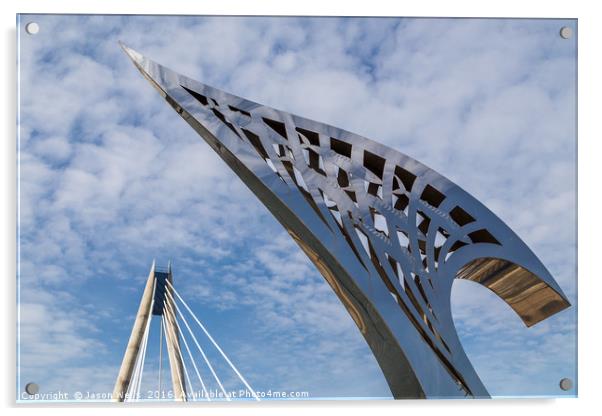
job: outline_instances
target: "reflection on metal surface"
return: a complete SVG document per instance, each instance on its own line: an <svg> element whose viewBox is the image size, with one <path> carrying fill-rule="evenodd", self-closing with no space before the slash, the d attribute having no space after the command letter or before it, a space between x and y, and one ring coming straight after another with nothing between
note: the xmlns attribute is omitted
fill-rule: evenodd
<svg viewBox="0 0 602 416"><path fill-rule="evenodd" d="M504 300L521 318L524 322L529 327L566 308L568 304L562 297L543 281L523 267L506 260L491 258L481 258L473 261L459 271L456 277L474 281L487 287Z"/></svg>
<svg viewBox="0 0 602 416"><path fill-rule="evenodd" d="M451 314L450 297L455 277L477 281L492 290L513 308L528 326L570 306L560 288L543 265L525 244L499 219L480 203L456 185L426 166L391 148L343 130L258 104L205 85L176 73L123 46L126 52L140 71L171 105L222 158L282 224L317 267L346 307L374 353L395 398L490 397L460 345Z"/></svg>

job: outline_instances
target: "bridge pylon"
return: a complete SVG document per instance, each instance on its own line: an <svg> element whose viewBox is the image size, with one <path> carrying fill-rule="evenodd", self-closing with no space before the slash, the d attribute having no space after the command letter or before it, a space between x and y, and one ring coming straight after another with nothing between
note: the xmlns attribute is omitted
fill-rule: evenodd
<svg viewBox="0 0 602 416"><path fill-rule="evenodd" d="M165 336L169 361L173 392L173 396L176 401L186 401L186 388L180 343L180 332L173 303L174 298L171 286L167 284L168 280L173 286L173 276L170 262L167 268L156 267L155 261L153 261L126 349L112 395L112 400L119 402L132 399L137 400L136 392L131 390L131 384L137 362L143 349L145 334L148 330L152 315L162 317L161 333L165 332ZM163 393L159 391L159 399ZM167 291L172 296L167 296Z"/></svg>

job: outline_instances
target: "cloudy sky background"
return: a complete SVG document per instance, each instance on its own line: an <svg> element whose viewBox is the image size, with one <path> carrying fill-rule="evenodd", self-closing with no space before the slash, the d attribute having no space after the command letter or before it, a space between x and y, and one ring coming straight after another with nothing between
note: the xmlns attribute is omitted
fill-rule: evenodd
<svg viewBox="0 0 602 416"><path fill-rule="evenodd" d="M531 246L575 305L576 299L576 137L575 133L576 39L564 40L557 33L564 24L576 29L576 21L542 20L266 18L215 18L23 15L19 32L20 82L20 386L35 380L45 390L111 392L150 265L154 257L160 265L173 261L177 287L255 389L308 391L312 397L390 397L389 389L367 345L328 285L272 216L215 154L145 81L117 45L118 40L183 74L254 101L334 125L380 141L423 162L463 187L495 212ZM466 351L490 393L497 396L575 394L575 390L564 393L557 386L562 377L576 378L576 307L566 310L528 330L505 303L472 282L455 282L452 299L454 318ZM228 388L240 388L213 350L214 361ZM148 359L146 389L156 388L157 369ZM33 19L41 25L38 36L26 35L22 26ZM150 339L149 358L156 357L156 340Z"/></svg>

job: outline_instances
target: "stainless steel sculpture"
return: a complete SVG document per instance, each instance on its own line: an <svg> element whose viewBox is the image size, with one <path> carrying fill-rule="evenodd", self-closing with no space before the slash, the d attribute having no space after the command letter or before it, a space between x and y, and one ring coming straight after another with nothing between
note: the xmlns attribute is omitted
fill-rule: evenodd
<svg viewBox="0 0 602 416"><path fill-rule="evenodd" d="M269 209L313 262L345 306L373 351L395 398L490 397L465 354L454 327L450 307L451 288L454 278L467 279L480 283L498 295L530 326L570 306L561 289L541 262L513 231L484 206L455 184L410 157L383 145L343 130L258 104L208 86L181 75L152 61L133 50L122 46L140 71L168 102L217 153Z"/></svg>

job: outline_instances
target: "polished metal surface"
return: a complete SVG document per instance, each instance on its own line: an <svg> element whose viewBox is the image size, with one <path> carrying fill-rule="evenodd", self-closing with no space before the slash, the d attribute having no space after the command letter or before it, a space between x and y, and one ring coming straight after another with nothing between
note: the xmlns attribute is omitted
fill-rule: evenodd
<svg viewBox="0 0 602 416"><path fill-rule="evenodd" d="M158 64L122 45L125 51L143 75L248 186L286 229L317 267L349 312L374 353L395 398L417 398L490 397L465 354L454 327L449 301L454 278L468 279L486 286L512 307L528 327L570 306L561 289L541 262L517 235L481 203L446 178L417 161L393 149L350 132L255 103L192 80Z"/></svg>

